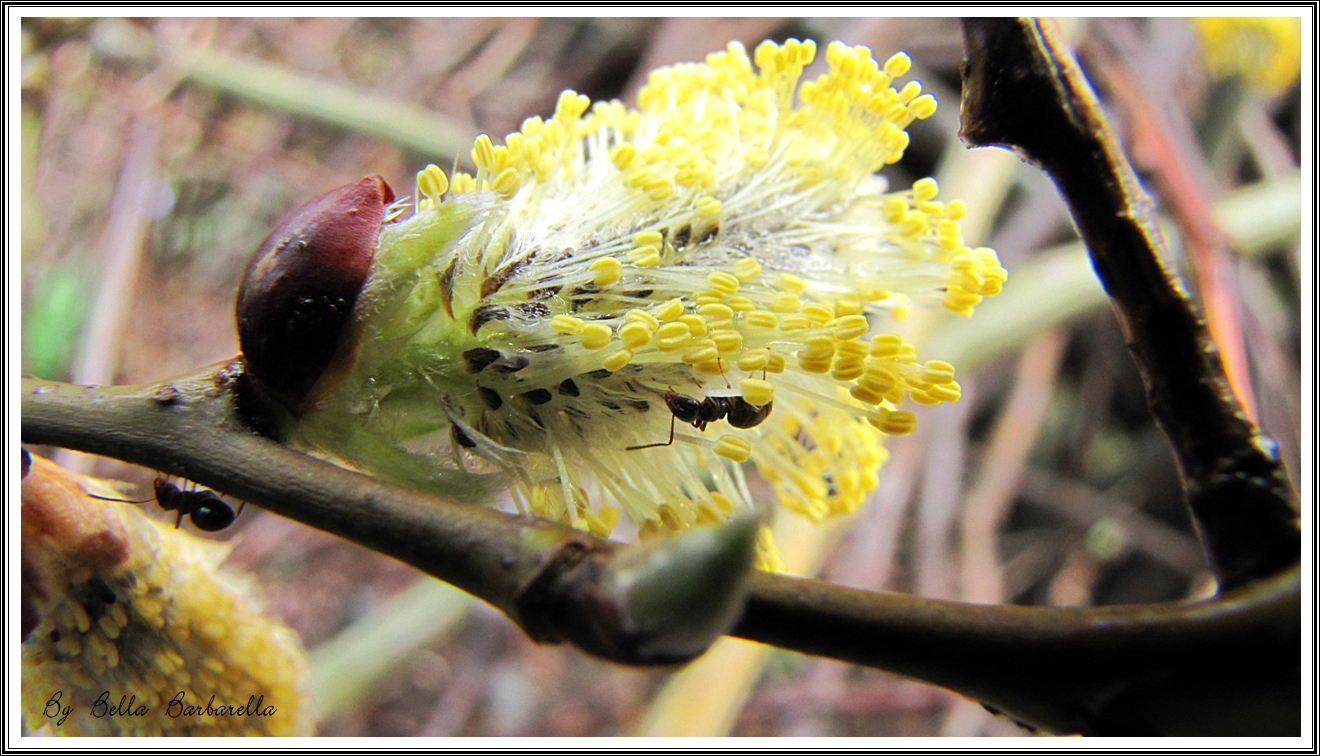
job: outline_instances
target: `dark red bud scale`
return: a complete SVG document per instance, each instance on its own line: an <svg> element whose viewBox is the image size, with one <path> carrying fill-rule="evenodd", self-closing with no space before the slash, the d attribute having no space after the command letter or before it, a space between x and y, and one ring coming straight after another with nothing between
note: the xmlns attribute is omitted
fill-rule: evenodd
<svg viewBox="0 0 1320 756"><path fill-rule="evenodd" d="M368 276L383 220L384 209L395 197L383 178L373 175L325 193L289 214L258 247L245 271L237 299L238 334L249 377L260 392L297 415L311 389L331 365L361 289Z"/></svg>

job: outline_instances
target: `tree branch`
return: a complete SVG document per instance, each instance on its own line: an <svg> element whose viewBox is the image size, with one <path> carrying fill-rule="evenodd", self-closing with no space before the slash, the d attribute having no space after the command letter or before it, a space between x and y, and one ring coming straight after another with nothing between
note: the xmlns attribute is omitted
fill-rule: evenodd
<svg viewBox="0 0 1320 756"><path fill-rule="evenodd" d="M971 146L1008 146L1049 173L1064 196L1115 311L1146 386L1149 407L1171 443L1179 465L1190 510L1221 586L1229 589L1290 568L1301 558L1297 496L1270 441L1248 420L1230 390L1218 352L1194 306L1174 274L1160 260L1165 248L1150 202L1107 125L1095 97L1072 56L1049 23L1031 19L969 19L964 22L967 56L964 72L963 138Z"/></svg>
<svg viewBox="0 0 1320 756"><path fill-rule="evenodd" d="M1146 711L1170 689L1201 692L1231 681L1241 689L1298 700L1299 582L1295 571L1204 603L1080 609L968 605L897 594L857 591L814 581L757 573L748 581L746 612L731 634L795 650L886 669L961 691L1026 722L1060 732L1112 734L1203 728L1234 721L1245 733L1294 733L1296 722L1235 721L1223 710L1241 699L1205 692L1212 703L1185 711L1171 723ZM570 642L597 656L629 664L679 661L675 656L642 655L625 631L610 625L610 606L601 603L602 587L629 549L538 518L511 515L393 486L282 446L249 430L237 410L242 364L234 360L151 386L85 387L27 378L22 383L22 431L25 442L56 445L117 458L179 475L384 553L455 585L500 608L539 642Z"/></svg>

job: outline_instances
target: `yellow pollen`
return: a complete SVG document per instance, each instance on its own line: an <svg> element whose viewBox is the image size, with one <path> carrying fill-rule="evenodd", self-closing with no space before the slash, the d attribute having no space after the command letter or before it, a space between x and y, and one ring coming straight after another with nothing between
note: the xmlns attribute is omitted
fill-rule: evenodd
<svg viewBox="0 0 1320 756"><path fill-rule="evenodd" d="M619 351L612 354L603 361L602 367L611 372L616 372L630 363L634 355L631 349L624 348Z"/></svg>
<svg viewBox="0 0 1320 756"><path fill-rule="evenodd" d="M745 378L739 381L739 387L745 401L755 406L763 406L773 401L774 392L773 384L765 380L756 378Z"/></svg>
<svg viewBox="0 0 1320 756"><path fill-rule="evenodd" d="M569 315L560 314L553 317L550 321L550 325L551 329L558 333L567 334L578 334L582 333L586 324L582 319Z"/></svg>
<svg viewBox="0 0 1320 756"><path fill-rule="evenodd" d="M712 289L719 291L725 295L730 296L735 294L739 291L740 282L738 278L733 275L720 271L713 271L707 276L707 280Z"/></svg>
<svg viewBox="0 0 1320 756"><path fill-rule="evenodd" d="M682 300L677 297L666 302L654 311L654 315L657 321L672 321L676 319L685 312L685 307Z"/></svg>
<svg viewBox="0 0 1320 756"><path fill-rule="evenodd" d="M715 453L738 463L746 462L751 456L751 445L744 439L727 434L720 437L714 447Z"/></svg>
<svg viewBox="0 0 1320 756"><path fill-rule="evenodd" d="M592 279L597 286L606 286L618 281L622 274L622 265L618 259L611 257L605 257L592 262L588 267L597 274Z"/></svg>
<svg viewBox="0 0 1320 756"><path fill-rule="evenodd" d="M582 331L582 343L583 347L589 350L595 350L605 347L610 341L613 335L613 331L608 326L597 323L586 324Z"/></svg>

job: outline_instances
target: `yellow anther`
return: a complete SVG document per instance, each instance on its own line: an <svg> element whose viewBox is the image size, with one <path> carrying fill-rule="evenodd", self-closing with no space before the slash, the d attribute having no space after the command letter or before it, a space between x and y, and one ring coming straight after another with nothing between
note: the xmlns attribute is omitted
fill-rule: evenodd
<svg viewBox="0 0 1320 756"><path fill-rule="evenodd" d="M493 182L492 188L502 196L506 198L511 197L520 187L520 179L517 169L513 168L505 168L496 176Z"/></svg>
<svg viewBox="0 0 1320 756"><path fill-rule="evenodd" d="M841 317L836 322L833 331L835 338L842 340L852 339L863 335L869 331L870 326L865 316L858 314Z"/></svg>
<svg viewBox="0 0 1320 756"><path fill-rule="evenodd" d="M778 325L778 317L772 312L764 310L754 310L744 313L743 319L746 324L751 327L766 329L776 328Z"/></svg>
<svg viewBox="0 0 1320 756"><path fill-rule="evenodd" d="M961 396L961 387L955 380L948 383L932 385L926 389L926 393L933 398L941 402L956 402L960 400Z"/></svg>
<svg viewBox="0 0 1320 756"><path fill-rule="evenodd" d="M751 446L745 439L726 434L720 437L714 447L715 453L738 463L746 462L750 458Z"/></svg>
<svg viewBox="0 0 1320 756"><path fill-rule="evenodd" d="M656 308L653 314L657 321L671 321L676 319L684 313L685 307L682 300L677 297L668 301Z"/></svg>
<svg viewBox="0 0 1320 756"><path fill-rule="evenodd" d="M713 271L707 275L707 281L711 288L727 296L735 295L739 289L740 283L739 279L732 275L721 271Z"/></svg>
<svg viewBox="0 0 1320 756"><path fill-rule="evenodd" d="M864 371L864 365L862 360L858 358L841 358L834 362L831 373L832 377L841 382L848 382L856 379L862 376Z"/></svg>
<svg viewBox="0 0 1320 756"><path fill-rule="evenodd" d="M709 327L713 329L726 327L732 324L734 312L731 308L724 304L716 303L702 304L697 307L697 313L705 319Z"/></svg>
<svg viewBox="0 0 1320 756"><path fill-rule="evenodd" d="M690 313L680 316L677 320L687 325L694 337L702 337L706 335L708 331L706 320L701 315L694 313Z"/></svg>
<svg viewBox="0 0 1320 756"><path fill-rule="evenodd" d="M677 322L666 322L656 332L658 349L663 352L675 351L689 344L692 338L691 330L685 323Z"/></svg>
<svg viewBox="0 0 1320 756"><path fill-rule="evenodd" d="M651 245L647 245L629 251L626 256L629 262L639 267L653 267L659 264L660 260L659 247Z"/></svg>
<svg viewBox="0 0 1320 756"><path fill-rule="evenodd" d="M805 315L812 321L813 325L819 326L834 318L834 313L833 308L818 302L811 302L802 306L801 313Z"/></svg>
<svg viewBox="0 0 1320 756"><path fill-rule="evenodd" d="M763 406L770 403L773 399L774 393L774 387L770 382L757 378L745 378L739 381L739 388L745 401L755 406Z"/></svg>
<svg viewBox="0 0 1320 756"><path fill-rule="evenodd" d="M768 349L765 348L747 349L737 360L736 364L739 369L748 372L764 369L767 366L770 354Z"/></svg>
<svg viewBox="0 0 1320 756"><path fill-rule="evenodd" d="M417 174L417 186L420 193L437 203L441 202L441 198L449 188L449 182L443 171L437 165L429 164Z"/></svg>
<svg viewBox="0 0 1320 756"><path fill-rule="evenodd" d="M718 219L722 210L722 204L719 200L712 197L704 197L696 202L695 208L698 216L706 220L714 220Z"/></svg>
<svg viewBox="0 0 1320 756"><path fill-rule="evenodd" d="M473 163L480 169L490 171L494 169L495 163L494 147L489 136L485 134L481 134L476 138L471 155Z"/></svg>
<svg viewBox="0 0 1320 756"><path fill-rule="evenodd" d="M649 230L635 233L632 240L636 247L654 246L657 250L663 246L664 236L661 232L654 230Z"/></svg>
<svg viewBox="0 0 1320 756"><path fill-rule="evenodd" d="M750 298L741 295L733 296L727 298L726 303L730 308L739 313L747 313L755 309L755 304Z"/></svg>
<svg viewBox="0 0 1320 756"><path fill-rule="evenodd" d="M797 295L799 295L805 291L806 287L806 282L799 277L790 273L781 273L779 284L782 291Z"/></svg>
<svg viewBox="0 0 1320 756"><path fill-rule="evenodd" d="M562 314L552 317L549 324L554 332L565 334L578 334L582 333L586 324L582 319L569 315Z"/></svg>
<svg viewBox="0 0 1320 756"><path fill-rule="evenodd" d="M836 345L836 352L842 357L849 357L864 358L869 355L869 348L867 344L856 339L839 341Z"/></svg>
<svg viewBox="0 0 1320 756"><path fill-rule="evenodd" d="M599 323L591 323L585 325L582 331L582 346L589 350L595 350L605 347L610 341L613 335L613 332L610 327Z"/></svg>
<svg viewBox="0 0 1320 756"><path fill-rule="evenodd" d="M694 292L691 296L694 305L698 307L709 304L722 304L725 300L724 294L714 289L702 289Z"/></svg>
<svg viewBox="0 0 1320 756"><path fill-rule="evenodd" d="M738 351L741 347L743 342L743 336L741 332L733 329L719 329L711 332L710 337L715 343L716 347L720 354L727 354Z"/></svg>
<svg viewBox="0 0 1320 756"><path fill-rule="evenodd" d="M885 201L882 207L882 214L887 223L894 224L900 224L905 220L908 210L908 203L901 198L894 197Z"/></svg>
<svg viewBox="0 0 1320 756"><path fill-rule="evenodd" d="M860 383L850 387L850 394L858 400L871 405L878 405L883 399L883 392L877 391L865 384Z"/></svg>
<svg viewBox="0 0 1320 756"><path fill-rule="evenodd" d="M819 335L809 337L803 341L803 349L799 352L799 356L821 357L828 356L832 357L835 352L835 344L834 339L827 335Z"/></svg>
<svg viewBox="0 0 1320 756"><path fill-rule="evenodd" d="M932 406L940 403L939 399L933 396L925 390L921 389L911 388L907 393L909 399L914 403L924 406Z"/></svg>
<svg viewBox="0 0 1320 756"><path fill-rule="evenodd" d="M762 268L759 262L755 258L749 257L738 260L733 267L734 275L743 282L748 282L760 275Z"/></svg>
<svg viewBox="0 0 1320 756"><path fill-rule="evenodd" d="M772 301L770 306L771 312L782 313L794 313L800 310L802 305L800 299L795 293L787 292L781 292L776 295Z"/></svg>
<svg viewBox="0 0 1320 756"><path fill-rule="evenodd" d="M598 286L606 286L618 281L622 274L622 263L615 257L604 257L594 261L587 267L594 272L593 282Z"/></svg>
<svg viewBox="0 0 1320 756"><path fill-rule="evenodd" d="M937 102L933 95L925 94L915 98L908 106L909 113L916 119L923 120L930 117L936 112L937 106Z"/></svg>
<svg viewBox="0 0 1320 756"><path fill-rule="evenodd" d="M627 312L624 317L625 322L639 322L644 323L652 330L657 329L660 324L658 319L650 313L639 309L632 309Z"/></svg>
<svg viewBox="0 0 1320 756"><path fill-rule="evenodd" d="M634 355L632 350L626 348L612 354L603 361L602 367L611 372L616 372L630 363Z"/></svg>
<svg viewBox="0 0 1320 756"><path fill-rule="evenodd" d="M647 323L639 321L632 321L623 323L619 330L619 336L625 348L630 350L639 348L649 343L655 332Z"/></svg>
<svg viewBox="0 0 1320 756"><path fill-rule="evenodd" d="M909 56L904 53L896 53L887 60L883 67L884 72L892 79L900 77L907 73L911 66L911 60Z"/></svg>
<svg viewBox="0 0 1320 756"><path fill-rule="evenodd" d="M799 355L798 361L800 369L804 372L814 374L822 374L830 372L833 362L833 356L817 357L813 356L809 357L804 357Z"/></svg>
<svg viewBox="0 0 1320 756"><path fill-rule="evenodd" d="M707 339L701 339L693 342L684 352L682 356L682 361L687 364L694 365L705 362L712 362L718 359L718 350L713 340Z"/></svg>
<svg viewBox="0 0 1320 756"><path fill-rule="evenodd" d="M969 292L959 289L951 289L946 294L943 303L946 308L955 313L961 315L970 315L973 306L981 302L982 298L980 295Z"/></svg>
<svg viewBox="0 0 1320 756"><path fill-rule="evenodd" d="M718 359L710 359L695 363L692 367L694 372L699 375L724 376L725 372L725 368L722 361Z"/></svg>
<svg viewBox="0 0 1320 756"><path fill-rule="evenodd" d="M871 363L866 365L860 382L872 389L881 393L889 392L898 382L898 375L890 368L879 364Z"/></svg>
<svg viewBox="0 0 1320 756"><path fill-rule="evenodd" d="M787 333L806 330L812 327L812 321L807 315L799 313L788 313L779 317L779 329Z"/></svg>
<svg viewBox="0 0 1320 756"><path fill-rule="evenodd" d="M612 148L609 153L609 157L612 163L621 171L630 168L634 163L636 156L636 147L630 143L624 143Z"/></svg>
<svg viewBox="0 0 1320 756"><path fill-rule="evenodd" d="M861 299L854 295L845 294L839 297L834 304L834 312L836 316L841 317L860 314L864 312L864 307Z"/></svg>
<svg viewBox="0 0 1320 756"><path fill-rule="evenodd" d="M871 345L870 354L875 357L884 358L897 356L900 352L904 343L901 337L895 334L877 334L871 338Z"/></svg>
<svg viewBox="0 0 1320 756"><path fill-rule="evenodd" d="M919 202L929 201L935 198L938 194L938 184L935 179L930 177L917 180L913 183L912 188L914 198Z"/></svg>
<svg viewBox="0 0 1320 756"><path fill-rule="evenodd" d="M769 373L783 373L786 368L786 359L783 354L775 352L771 352L768 357L764 370Z"/></svg>
<svg viewBox="0 0 1320 756"><path fill-rule="evenodd" d="M929 383L935 385L945 384L953 381L955 372L954 366L946 361L938 360L928 360L923 366L924 379Z"/></svg>

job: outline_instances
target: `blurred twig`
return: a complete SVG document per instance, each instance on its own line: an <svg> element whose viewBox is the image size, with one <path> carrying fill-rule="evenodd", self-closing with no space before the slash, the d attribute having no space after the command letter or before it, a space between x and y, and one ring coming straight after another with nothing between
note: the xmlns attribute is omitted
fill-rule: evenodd
<svg viewBox="0 0 1320 756"><path fill-rule="evenodd" d="M85 326L71 371L72 380L79 383L94 384L112 383L134 300L148 222L146 207L160 134L159 126L151 114L141 113L132 120L123 154L121 171L115 186L109 218L98 242L99 257L102 261L94 303L84 320ZM77 474L90 471L93 458L62 450L54 460Z"/></svg>
<svg viewBox="0 0 1320 756"><path fill-rule="evenodd" d="M356 704L383 677L397 670L402 663L424 646L448 635L467 615L473 603L467 595L446 584L421 576L412 587L372 610L368 622L359 622L312 650L309 658L314 672L312 688L319 716L325 720Z"/></svg>
<svg viewBox="0 0 1320 756"><path fill-rule="evenodd" d="M1034 338L1019 358L1013 390L991 435L978 479L968 490L963 505L961 529L963 551L960 587L962 600L978 603L997 603L1005 600L999 562L996 535L1009 512L1029 455L1044 421L1066 340L1065 335L1057 330L1048 330Z"/></svg>
<svg viewBox="0 0 1320 756"><path fill-rule="evenodd" d="M209 49L192 60L186 74L193 82L241 97L275 109L321 120L340 127L379 137L413 150L433 160L447 161L454 158L463 162L476 134L438 113L406 105L394 100L318 78L299 74L284 67Z"/></svg>

